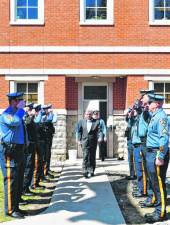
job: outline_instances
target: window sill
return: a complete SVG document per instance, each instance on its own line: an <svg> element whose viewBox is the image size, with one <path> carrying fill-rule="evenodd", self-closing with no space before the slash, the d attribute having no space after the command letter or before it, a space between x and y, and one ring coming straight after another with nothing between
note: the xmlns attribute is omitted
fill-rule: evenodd
<svg viewBox="0 0 170 225"><path fill-rule="evenodd" d="M22 25L20 26L25 25L44 25L44 20L35 20L37 21L31 20L25 20L27 21L23 20L18 20L20 21L10 21L10 25L18 25L18 26Z"/></svg>
<svg viewBox="0 0 170 225"><path fill-rule="evenodd" d="M159 20L161 21L149 21L149 25L154 26L170 26L170 20L167 21L163 20L165 21Z"/></svg>
<svg viewBox="0 0 170 225"><path fill-rule="evenodd" d="M105 25L103 26L107 25L105 26L109 25L107 26L112 25L114 25L114 22L112 21L96 21L92 20L94 21L80 21L80 23L78 24L86 26L87 25L95 26L100 25Z"/></svg>

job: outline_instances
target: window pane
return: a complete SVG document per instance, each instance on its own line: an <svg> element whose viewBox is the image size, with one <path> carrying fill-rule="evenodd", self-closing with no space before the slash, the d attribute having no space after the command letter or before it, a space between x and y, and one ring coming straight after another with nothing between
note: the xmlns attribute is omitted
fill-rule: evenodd
<svg viewBox="0 0 170 225"><path fill-rule="evenodd" d="M164 18L164 9L162 8L158 9L155 9L155 19L159 19L159 20Z"/></svg>
<svg viewBox="0 0 170 225"><path fill-rule="evenodd" d="M162 83L156 83L155 82L154 87L155 92L159 92L163 93L164 91L164 84Z"/></svg>
<svg viewBox="0 0 170 225"><path fill-rule="evenodd" d="M27 4L26 5L27 1L25 0L17 0L17 6L26 6Z"/></svg>
<svg viewBox="0 0 170 225"><path fill-rule="evenodd" d="M170 8L166 8L165 17L166 19L170 19Z"/></svg>
<svg viewBox="0 0 170 225"><path fill-rule="evenodd" d="M26 19L27 18L26 13L26 8L17 8L17 19Z"/></svg>
<svg viewBox="0 0 170 225"><path fill-rule="evenodd" d="M86 0L86 7L95 7L96 5L96 0Z"/></svg>
<svg viewBox="0 0 170 225"><path fill-rule="evenodd" d="M28 11L28 19L38 19L38 9L36 8L29 8Z"/></svg>
<svg viewBox="0 0 170 225"><path fill-rule="evenodd" d="M154 0L154 6L157 7L164 7L164 0Z"/></svg>
<svg viewBox="0 0 170 225"><path fill-rule="evenodd" d="M96 18L95 13L95 9L93 8L86 8L86 19L95 19Z"/></svg>
<svg viewBox="0 0 170 225"><path fill-rule="evenodd" d="M38 84L36 83L28 83L28 92L31 93L29 92L37 93L38 91Z"/></svg>
<svg viewBox="0 0 170 225"><path fill-rule="evenodd" d="M38 0L28 0L28 6L38 6Z"/></svg>
<svg viewBox="0 0 170 225"><path fill-rule="evenodd" d="M38 101L38 95L36 94L28 94L28 100L26 100L30 103L37 103Z"/></svg>
<svg viewBox="0 0 170 225"><path fill-rule="evenodd" d="M166 104L170 104L170 94L165 94L165 102Z"/></svg>
<svg viewBox="0 0 170 225"><path fill-rule="evenodd" d="M24 83L17 83L17 91L20 92L24 92L25 94L26 90L26 84Z"/></svg>
<svg viewBox="0 0 170 225"><path fill-rule="evenodd" d="M97 10L97 19L107 19L107 12L106 8L101 9L101 8Z"/></svg>
<svg viewBox="0 0 170 225"><path fill-rule="evenodd" d="M107 0L97 0L97 6L100 7L107 7Z"/></svg>
<svg viewBox="0 0 170 225"><path fill-rule="evenodd" d="M170 7L170 0L165 0L166 4L166 7Z"/></svg>
<svg viewBox="0 0 170 225"><path fill-rule="evenodd" d="M170 92L170 83L165 83L165 92Z"/></svg>
<svg viewBox="0 0 170 225"><path fill-rule="evenodd" d="M107 99L107 87L105 86L85 86L84 89L84 99Z"/></svg>

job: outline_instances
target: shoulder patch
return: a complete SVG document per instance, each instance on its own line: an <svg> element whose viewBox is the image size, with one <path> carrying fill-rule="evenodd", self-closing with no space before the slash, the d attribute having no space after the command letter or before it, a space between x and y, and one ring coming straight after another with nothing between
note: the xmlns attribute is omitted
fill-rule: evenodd
<svg viewBox="0 0 170 225"><path fill-rule="evenodd" d="M167 118L162 118L164 119L160 119L160 124L165 126L165 124L166 126L168 122Z"/></svg>
<svg viewBox="0 0 170 225"><path fill-rule="evenodd" d="M11 122L13 122L14 119L12 115L8 114L7 113L4 117Z"/></svg>

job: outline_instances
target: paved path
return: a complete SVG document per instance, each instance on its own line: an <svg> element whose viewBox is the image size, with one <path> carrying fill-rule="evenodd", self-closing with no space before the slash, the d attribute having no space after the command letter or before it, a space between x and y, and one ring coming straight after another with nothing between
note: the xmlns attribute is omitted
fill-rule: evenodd
<svg viewBox="0 0 170 225"><path fill-rule="evenodd" d="M86 179L82 177L81 166L81 160L78 160L74 163L66 161L63 171L58 182L55 190L53 194L52 200L49 208L41 214L37 215L38 216L26 217L25 219L8 222L1 224L18 225L44 225L73 225L71 224L80 225L104 225L125 224L125 222L116 200L107 177L105 174L105 169L111 165L113 165L111 160L106 161L103 163L99 162L96 170L96 174L93 178Z"/></svg>

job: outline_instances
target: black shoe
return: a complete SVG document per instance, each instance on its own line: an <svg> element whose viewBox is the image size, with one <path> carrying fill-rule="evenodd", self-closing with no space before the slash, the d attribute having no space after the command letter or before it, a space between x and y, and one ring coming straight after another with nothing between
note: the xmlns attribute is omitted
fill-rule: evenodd
<svg viewBox="0 0 170 225"><path fill-rule="evenodd" d="M21 198L19 202L20 205L27 205L28 203L29 202Z"/></svg>
<svg viewBox="0 0 170 225"><path fill-rule="evenodd" d="M32 196L36 194L32 192L28 189L22 194L25 196Z"/></svg>
<svg viewBox="0 0 170 225"><path fill-rule="evenodd" d="M139 204L141 208L145 208L154 207L154 203L150 202L145 200L146 201L139 201Z"/></svg>
<svg viewBox="0 0 170 225"><path fill-rule="evenodd" d="M32 186L30 187L34 190L44 190L45 188L45 186L37 184L38 185Z"/></svg>
<svg viewBox="0 0 170 225"><path fill-rule="evenodd" d="M94 173L89 173L89 177L93 177L94 175Z"/></svg>
<svg viewBox="0 0 170 225"><path fill-rule="evenodd" d="M136 180L138 178L135 176L126 176L126 179L129 180Z"/></svg>
<svg viewBox="0 0 170 225"><path fill-rule="evenodd" d="M83 175L87 180L88 176L88 173L84 173Z"/></svg>
<svg viewBox="0 0 170 225"><path fill-rule="evenodd" d="M11 215L10 213L9 216L17 219L24 219L24 215L22 214L18 211L14 211Z"/></svg>
<svg viewBox="0 0 170 225"><path fill-rule="evenodd" d="M51 181L49 179L45 177L42 181L44 183L49 183Z"/></svg>
<svg viewBox="0 0 170 225"><path fill-rule="evenodd" d="M47 178L54 179L55 177L55 176L49 173L47 174Z"/></svg>
<svg viewBox="0 0 170 225"><path fill-rule="evenodd" d="M137 198L144 197L147 195L145 194L144 194L138 191L134 192L132 192L132 196Z"/></svg>
<svg viewBox="0 0 170 225"><path fill-rule="evenodd" d="M28 216L28 212L24 210L18 209L17 212L18 212L25 216Z"/></svg>
<svg viewBox="0 0 170 225"><path fill-rule="evenodd" d="M151 223L159 222L167 220L166 214L162 217L161 217L157 214L154 212L152 213L145 214L145 216L146 222Z"/></svg>

